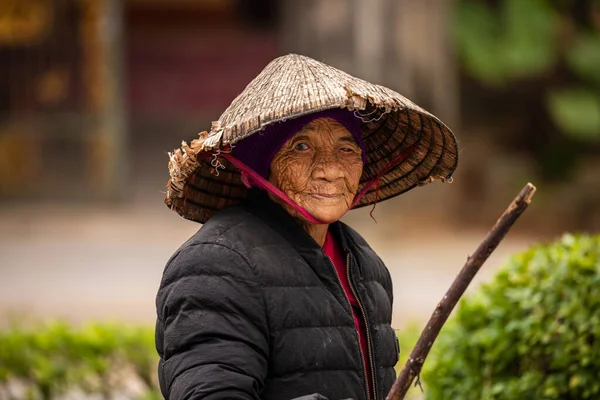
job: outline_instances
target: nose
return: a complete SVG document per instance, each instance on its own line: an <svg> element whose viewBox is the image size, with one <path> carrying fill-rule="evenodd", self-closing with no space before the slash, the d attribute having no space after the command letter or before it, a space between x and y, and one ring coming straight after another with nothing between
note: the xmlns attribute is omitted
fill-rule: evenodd
<svg viewBox="0 0 600 400"><path fill-rule="evenodd" d="M312 170L312 179L321 179L332 182L336 180L344 177L343 167L340 163L334 156L330 154L325 153L323 154L317 154L315 158Z"/></svg>

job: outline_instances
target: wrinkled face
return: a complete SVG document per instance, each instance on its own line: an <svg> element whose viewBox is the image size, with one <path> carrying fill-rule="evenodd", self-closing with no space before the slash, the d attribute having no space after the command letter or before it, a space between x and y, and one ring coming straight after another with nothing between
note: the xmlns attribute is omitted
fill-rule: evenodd
<svg viewBox="0 0 600 400"><path fill-rule="evenodd" d="M361 149L350 132L341 124L330 118L320 118L311 122L289 139L275 155L271 163L269 181L281 190L295 202L320 221L330 223L337 221L349 208L356 194L362 173L363 165L361 155ZM291 215L300 217L299 213L289 206L282 204Z"/></svg>

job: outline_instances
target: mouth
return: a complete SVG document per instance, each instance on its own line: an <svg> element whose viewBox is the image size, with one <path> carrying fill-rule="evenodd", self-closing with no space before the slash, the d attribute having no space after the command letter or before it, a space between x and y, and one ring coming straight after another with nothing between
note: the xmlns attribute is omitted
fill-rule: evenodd
<svg viewBox="0 0 600 400"><path fill-rule="evenodd" d="M342 198L344 196L341 194L326 194L314 193L310 193L309 196L315 199L320 200L337 200Z"/></svg>

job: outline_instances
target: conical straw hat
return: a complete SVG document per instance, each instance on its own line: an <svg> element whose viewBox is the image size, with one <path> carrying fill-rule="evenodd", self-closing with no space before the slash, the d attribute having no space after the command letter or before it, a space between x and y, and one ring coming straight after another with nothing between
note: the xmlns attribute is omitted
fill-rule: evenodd
<svg viewBox="0 0 600 400"><path fill-rule="evenodd" d="M366 154L366 160L360 186L366 191L354 208L362 207L394 197L415 187L435 180L448 181L455 169L458 159L457 142L450 129L437 118L398 93L389 89L354 77L335 68L302 55L290 54L274 59L234 100L217 121L213 122L210 132L203 132L188 145L183 141L182 148L170 153L169 171L170 175L165 203L184 218L204 223L216 212L245 198L248 190L241 180L241 172L219 154L230 151L235 143L273 123L328 109L346 108L362 119L361 125ZM377 184L371 184L376 178Z"/></svg>

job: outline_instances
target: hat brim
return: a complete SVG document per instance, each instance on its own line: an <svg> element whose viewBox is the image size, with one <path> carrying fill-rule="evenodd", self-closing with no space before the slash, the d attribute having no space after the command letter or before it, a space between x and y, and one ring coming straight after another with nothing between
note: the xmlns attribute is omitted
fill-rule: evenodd
<svg viewBox="0 0 600 400"><path fill-rule="evenodd" d="M333 67L301 55L291 54L275 59L254 79L213 124L210 132L204 132L188 146L184 142L181 148L170 154L169 172L171 177L167 185L166 204L185 218L203 223L224 207L240 202L246 197L247 189L242 183L240 171L218 154L239 141L275 123L330 109L348 109L361 119L361 130L366 152L366 160L359 190L365 192L354 207L361 207L391 198L432 180L448 180L456 168L458 159L457 141L451 131L439 119L395 91L352 76Z"/></svg>
<svg viewBox="0 0 600 400"><path fill-rule="evenodd" d="M449 128L431 114L407 107L389 111L372 104L368 104L363 110L354 110L356 115L362 119L361 127L363 140L365 144L366 158L359 191L377 178L377 183L369 186L354 208L359 208L390 199L416 187L437 180L445 181L450 179L457 165L458 159L457 141ZM168 206L186 219L204 223L216 213L225 207L239 203L246 198L248 190L242 182L240 171L225 159L189 147L179 154L180 162L184 157L190 165L186 179L177 189L172 185L173 179L168 184L169 192L165 201Z"/></svg>

